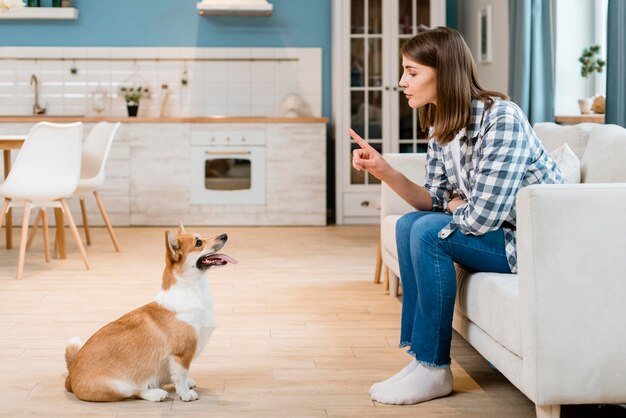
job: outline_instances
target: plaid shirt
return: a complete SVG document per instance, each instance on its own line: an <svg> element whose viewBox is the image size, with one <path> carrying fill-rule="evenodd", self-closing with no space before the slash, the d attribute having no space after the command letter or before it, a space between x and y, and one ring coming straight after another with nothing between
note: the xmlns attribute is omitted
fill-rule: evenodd
<svg viewBox="0 0 626 418"><path fill-rule="evenodd" d="M425 187L432 196L433 211L443 211L452 196L459 196L468 202L456 208L451 222L439 232L439 238L445 239L458 228L465 235L481 235L502 227L504 232L506 256L512 272L517 273L516 238L516 195L521 188L529 185L543 183L563 183L564 179L556 164L543 147L522 111L513 102L494 98L493 104L488 108L479 100L472 100L472 113L469 126L458 133L455 139L459 138L461 179L455 177L450 146L438 144L434 138L429 141L427 155ZM458 183L462 181L470 195L466 197Z"/></svg>

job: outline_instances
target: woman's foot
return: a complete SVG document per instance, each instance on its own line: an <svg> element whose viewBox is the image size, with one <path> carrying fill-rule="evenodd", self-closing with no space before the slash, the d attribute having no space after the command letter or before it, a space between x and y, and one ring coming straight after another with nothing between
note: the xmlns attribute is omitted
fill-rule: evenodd
<svg viewBox="0 0 626 418"><path fill-rule="evenodd" d="M413 371L401 378L395 381L385 385L371 395L371 399L380 403L393 404L414 404L445 396L452 392L453 377L449 367L442 368L430 367L418 363L418 365Z"/></svg>
<svg viewBox="0 0 626 418"><path fill-rule="evenodd" d="M390 383L392 383L404 377L413 371L417 367L418 363L414 358L410 363L397 373L386 380L375 383L370 387L369 392L370 395L380 390L385 386Z"/></svg>

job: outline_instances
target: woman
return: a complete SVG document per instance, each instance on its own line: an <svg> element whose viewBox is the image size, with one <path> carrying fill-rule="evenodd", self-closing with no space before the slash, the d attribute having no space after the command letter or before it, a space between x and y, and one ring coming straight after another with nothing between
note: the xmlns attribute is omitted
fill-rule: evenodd
<svg viewBox="0 0 626 418"><path fill-rule="evenodd" d="M409 106L419 109L421 126L430 128L425 186L416 185L389 165L378 152L351 130L350 135L362 147L353 152L353 168L365 170L386 183L400 196L418 211L403 216L396 224L396 237L403 293L400 347L409 347L408 353L415 358L405 368L385 381L375 383L370 390L371 399L379 402L393 404L414 404L447 395L452 391L452 375L450 369L450 351L456 287L455 261L473 271L516 273L515 227L516 223L515 197L520 188L533 184L564 182L561 172L542 146L522 111L503 94L486 90L478 83L475 66L469 49L459 33L449 28L439 28L415 35L401 49L404 72L399 84L407 98Z"/></svg>

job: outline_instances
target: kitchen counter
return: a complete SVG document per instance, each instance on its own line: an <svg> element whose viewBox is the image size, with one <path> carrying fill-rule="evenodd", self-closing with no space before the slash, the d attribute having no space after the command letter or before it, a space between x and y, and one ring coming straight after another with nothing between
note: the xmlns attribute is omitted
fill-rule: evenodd
<svg viewBox="0 0 626 418"><path fill-rule="evenodd" d="M328 119L324 117L256 117L222 116L218 115L201 117L116 117L84 116L19 115L0 115L0 123L10 123L33 122L45 121L62 123L73 122L96 123L101 121L131 123L257 123L280 124L286 123L293 124L320 123L327 123Z"/></svg>

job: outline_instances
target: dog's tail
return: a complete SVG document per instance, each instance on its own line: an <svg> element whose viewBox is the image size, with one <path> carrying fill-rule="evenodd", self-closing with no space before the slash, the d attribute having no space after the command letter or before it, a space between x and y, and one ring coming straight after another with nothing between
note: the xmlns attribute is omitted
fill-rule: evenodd
<svg viewBox="0 0 626 418"><path fill-rule="evenodd" d="M83 346L83 342L77 337L72 337L68 342L65 349L65 360L68 371L68 375L65 381L65 387L68 392L72 392L71 387L71 381L69 373L72 364L74 360L76 355Z"/></svg>

